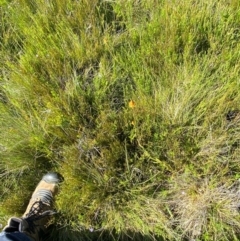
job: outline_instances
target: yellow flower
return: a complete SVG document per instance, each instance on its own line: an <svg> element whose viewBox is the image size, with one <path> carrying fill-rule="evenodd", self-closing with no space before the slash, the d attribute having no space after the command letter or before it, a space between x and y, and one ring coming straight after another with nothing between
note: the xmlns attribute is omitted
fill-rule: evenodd
<svg viewBox="0 0 240 241"><path fill-rule="evenodd" d="M135 106L135 102L132 100L130 100L128 104L129 106L129 108L134 108Z"/></svg>

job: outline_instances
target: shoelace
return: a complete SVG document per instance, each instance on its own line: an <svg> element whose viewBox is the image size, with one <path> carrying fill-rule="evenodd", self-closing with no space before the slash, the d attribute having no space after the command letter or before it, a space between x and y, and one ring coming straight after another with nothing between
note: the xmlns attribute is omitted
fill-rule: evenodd
<svg viewBox="0 0 240 241"><path fill-rule="evenodd" d="M34 233L36 227L41 225L36 225L36 223L35 222L47 216L50 216L55 214L58 212L51 210L47 210L43 212L41 212L44 208L44 206L49 205L44 203L40 200L35 202L34 202L29 212L24 219L27 221L28 225L28 231Z"/></svg>

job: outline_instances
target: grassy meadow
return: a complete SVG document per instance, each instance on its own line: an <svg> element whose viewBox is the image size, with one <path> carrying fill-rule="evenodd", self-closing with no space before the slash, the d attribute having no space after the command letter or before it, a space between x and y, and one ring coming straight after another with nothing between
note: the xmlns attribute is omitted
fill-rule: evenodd
<svg viewBox="0 0 240 241"><path fill-rule="evenodd" d="M103 240L226 241L239 240L240 236L240 28L240 0L115 0L0 0L0 223L4 226L9 217L22 215L37 183L47 171L59 171L65 179L56 201L56 207L59 212L55 217L50 240L57 241Z"/></svg>

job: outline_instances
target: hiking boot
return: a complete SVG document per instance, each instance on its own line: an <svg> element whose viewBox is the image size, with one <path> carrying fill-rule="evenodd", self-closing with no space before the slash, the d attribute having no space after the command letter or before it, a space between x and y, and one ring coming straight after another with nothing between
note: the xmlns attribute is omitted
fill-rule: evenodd
<svg viewBox="0 0 240 241"><path fill-rule="evenodd" d="M59 174L54 172L52 173L48 173L44 175L42 179L37 186L33 193L27 208L25 212L21 218L13 217L9 219L8 224L4 229L5 232L11 232L18 231L23 233L27 235L31 240L36 241L40 241L43 237L47 231L47 227L48 227L51 216L56 213L53 209L53 203L55 195L58 193L59 189L58 184L62 182L64 178Z"/></svg>

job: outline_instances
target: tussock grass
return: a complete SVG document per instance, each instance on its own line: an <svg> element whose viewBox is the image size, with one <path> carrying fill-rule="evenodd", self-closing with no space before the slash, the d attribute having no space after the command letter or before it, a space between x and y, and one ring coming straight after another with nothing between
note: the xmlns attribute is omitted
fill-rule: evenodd
<svg viewBox="0 0 240 241"><path fill-rule="evenodd" d="M80 235L83 239L117 240L239 240L239 141L240 137L239 84L239 27L240 19L238 1L146 1L84 1L71 1L67 0L49 1L12 0L2 2L0 9L1 22L0 27L0 70L0 150L1 208L0 215L2 224L10 215L21 215L37 182L46 171L54 170L61 172L65 179L56 203L59 213L55 218L56 224L51 240L79 240Z"/></svg>

